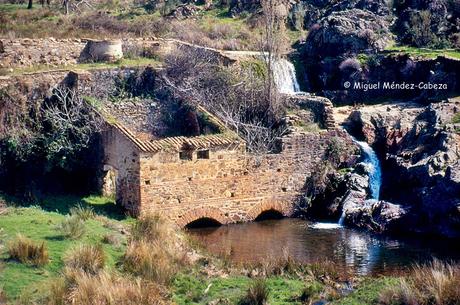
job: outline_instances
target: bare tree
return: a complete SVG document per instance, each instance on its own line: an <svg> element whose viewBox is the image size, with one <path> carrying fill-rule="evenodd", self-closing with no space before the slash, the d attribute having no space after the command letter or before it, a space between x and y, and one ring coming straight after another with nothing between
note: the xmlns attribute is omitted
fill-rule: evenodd
<svg viewBox="0 0 460 305"><path fill-rule="evenodd" d="M219 65L211 55L190 49L182 49L166 58L166 69L164 77L165 83L178 97L191 103L197 103L203 106L215 115L230 128L245 140L249 151L255 154L266 153L275 147L276 140L284 131L276 128L279 114L274 111L264 86L265 81L251 69L241 69L237 67L224 67Z"/></svg>
<svg viewBox="0 0 460 305"><path fill-rule="evenodd" d="M57 87L54 91L54 95L45 105L43 109L43 114L44 122L49 126L45 126L46 133L44 139L45 139L47 154L50 156L64 157L88 146L94 133L100 131L102 125L102 121L99 116L86 101L81 98L76 91L65 87Z"/></svg>
<svg viewBox="0 0 460 305"><path fill-rule="evenodd" d="M261 4L263 13L263 31L262 40L260 44L260 48L264 55L264 61L266 65L267 72L267 76L265 80L265 88L266 94L270 102L271 107L275 108L279 106L279 95L274 80L274 62L279 59L285 47L288 43L286 40L285 28L286 20L288 12L287 7L289 4L284 1L274 0L261 0Z"/></svg>

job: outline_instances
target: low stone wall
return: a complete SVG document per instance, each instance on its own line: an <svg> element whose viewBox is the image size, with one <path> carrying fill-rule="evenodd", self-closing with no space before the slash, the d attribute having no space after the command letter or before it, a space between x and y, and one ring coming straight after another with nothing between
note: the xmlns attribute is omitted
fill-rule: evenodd
<svg viewBox="0 0 460 305"><path fill-rule="evenodd" d="M0 69L13 70L19 68L27 68L40 66L48 66L52 68L62 68L85 61L87 57L84 51L87 42L92 40L84 39L56 39L52 38L38 39L0 39ZM147 57L152 57L156 56L161 57L166 55L177 48L189 49L193 49L214 60L219 63L227 65L235 62L242 57L254 56L253 52L227 52L200 46L173 39L164 39L152 37L153 38L130 38L122 40L122 51L125 57L141 55Z"/></svg>

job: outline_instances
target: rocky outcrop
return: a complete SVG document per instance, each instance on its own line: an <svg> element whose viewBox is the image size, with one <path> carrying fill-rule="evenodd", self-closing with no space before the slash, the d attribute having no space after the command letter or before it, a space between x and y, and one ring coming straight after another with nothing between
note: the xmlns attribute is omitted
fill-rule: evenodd
<svg viewBox="0 0 460 305"><path fill-rule="evenodd" d="M410 213L404 216L407 225L403 229L408 232L421 232L451 236L460 236L460 213L458 209L460 202L460 141L460 135L453 122L453 115L460 112L460 99L454 99L446 102L436 103L425 106L416 104L377 106L368 106L361 110L355 110L350 118L348 126L353 130L361 130L361 134L376 146L383 159L383 168L384 176L381 195L383 199L393 203L402 204L405 209L410 207ZM382 107L387 107L386 112Z"/></svg>
<svg viewBox="0 0 460 305"><path fill-rule="evenodd" d="M174 18L180 20L189 18L197 15L198 13L202 11L203 10L199 7L195 5L190 3L186 3L178 6L171 11L167 16L171 18Z"/></svg>
<svg viewBox="0 0 460 305"><path fill-rule="evenodd" d="M444 56L430 59L398 54L378 54L363 56L350 55L316 60L304 53L303 60L305 67L307 82L307 91L328 97L335 104L356 104L378 99L380 101L387 99L398 100L414 100L425 103L447 98L460 91L460 60ZM349 87L344 86L348 81Z"/></svg>
<svg viewBox="0 0 460 305"><path fill-rule="evenodd" d="M349 10L334 12L320 20L318 24L311 29L306 41L304 52L307 57L320 57L337 56L347 54L355 54L363 52L368 52L381 51L388 45L392 38L388 29L389 25L388 20L368 11L357 9L351 9Z"/></svg>

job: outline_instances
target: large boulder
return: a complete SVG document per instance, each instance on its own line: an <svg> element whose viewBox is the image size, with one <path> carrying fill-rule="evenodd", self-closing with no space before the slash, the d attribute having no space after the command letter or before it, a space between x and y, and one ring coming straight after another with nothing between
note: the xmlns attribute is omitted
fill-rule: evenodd
<svg viewBox="0 0 460 305"><path fill-rule="evenodd" d="M313 26L307 38L305 46L305 54L309 57L332 57L349 54L356 54L364 52L371 53L377 51L381 51L391 42L392 38L389 28L389 21L371 12L358 9L352 9L350 10L334 12L328 16L321 19L317 25Z"/></svg>
<svg viewBox="0 0 460 305"><path fill-rule="evenodd" d="M402 218L407 214L407 210L398 205L383 201L371 200L367 200L360 204L350 204L345 211L345 224L377 233L385 233L394 231L399 228Z"/></svg>

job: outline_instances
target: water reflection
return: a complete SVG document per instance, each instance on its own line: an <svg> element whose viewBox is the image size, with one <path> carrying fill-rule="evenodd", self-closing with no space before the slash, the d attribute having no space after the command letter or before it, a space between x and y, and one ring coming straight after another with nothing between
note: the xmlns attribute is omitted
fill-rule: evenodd
<svg viewBox="0 0 460 305"><path fill-rule="evenodd" d="M438 241L431 241L424 243L417 240L398 240L378 237L362 232L341 228L319 229L309 226L306 221L295 219L284 219L209 228L191 229L190 233L203 243L206 248L213 253L229 256L236 262L254 262L269 258L279 258L286 251L299 262L306 263L328 260L335 262L339 267L348 268L361 275L392 272L401 270L415 262L424 262L434 257L460 260L460 253L458 243L451 247L448 242Z"/></svg>

